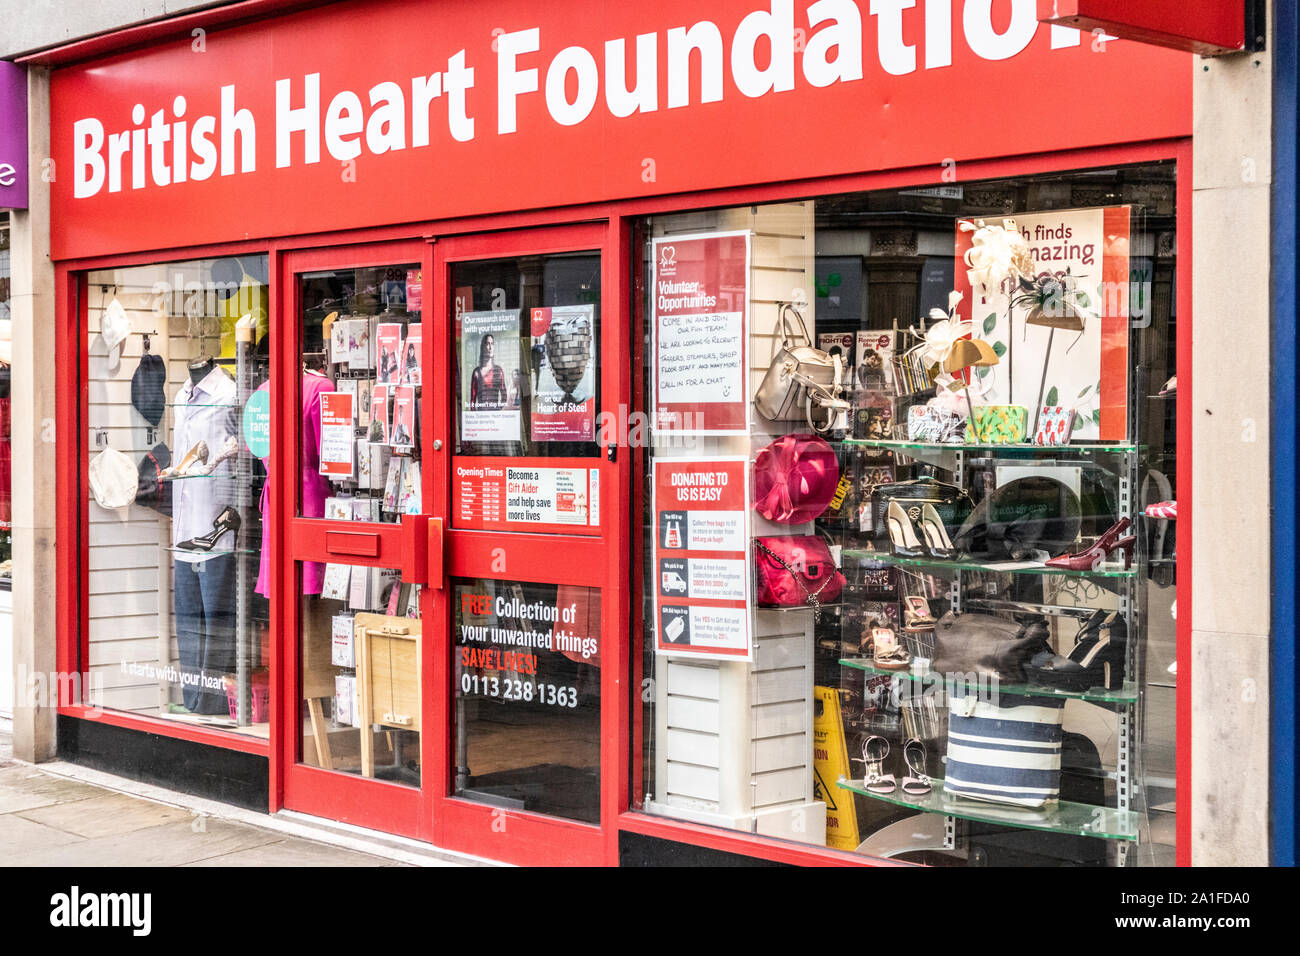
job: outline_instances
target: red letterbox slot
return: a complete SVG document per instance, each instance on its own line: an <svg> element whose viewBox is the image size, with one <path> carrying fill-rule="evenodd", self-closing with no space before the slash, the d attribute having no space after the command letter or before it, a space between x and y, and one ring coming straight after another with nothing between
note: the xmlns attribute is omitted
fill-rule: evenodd
<svg viewBox="0 0 1300 956"><path fill-rule="evenodd" d="M326 550L333 555L349 555L367 557L378 557L380 550L380 535L373 533L327 531L326 536Z"/></svg>

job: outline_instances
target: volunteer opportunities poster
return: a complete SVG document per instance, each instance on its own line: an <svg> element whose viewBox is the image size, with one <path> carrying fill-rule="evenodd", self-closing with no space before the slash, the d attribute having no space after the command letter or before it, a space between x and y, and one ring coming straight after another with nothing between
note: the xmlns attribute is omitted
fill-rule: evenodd
<svg viewBox="0 0 1300 956"><path fill-rule="evenodd" d="M654 550L656 650L665 655L752 660L748 602L750 576L748 513L748 460L742 457L702 459L658 459L654 462L653 505L656 537Z"/></svg>
<svg viewBox="0 0 1300 956"><path fill-rule="evenodd" d="M654 239L653 253L654 324L654 429L685 434L746 434L748 410L747 360L745 350L746 320L749 297L750 233L736 232Z"/></svg>
<svg viewBox="0 0 1300 956"><path fill-rule="evenodd" d="M459 316L460 334L461 440L468 442L518 442L521 436L520 388L520 310L464 312Z"/></svg>

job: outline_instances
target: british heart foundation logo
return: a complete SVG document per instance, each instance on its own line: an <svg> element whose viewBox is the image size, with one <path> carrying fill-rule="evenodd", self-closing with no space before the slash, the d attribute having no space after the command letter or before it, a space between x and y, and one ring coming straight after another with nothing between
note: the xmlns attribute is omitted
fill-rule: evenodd
<svg viewBox="0 0 1300 956"><path fill-rule="evenodd" d="M671 246L663 246L660 250L660 254L659 271L662 276L671 276L675 275L676 269L676 258L675 247Z"/></svg>

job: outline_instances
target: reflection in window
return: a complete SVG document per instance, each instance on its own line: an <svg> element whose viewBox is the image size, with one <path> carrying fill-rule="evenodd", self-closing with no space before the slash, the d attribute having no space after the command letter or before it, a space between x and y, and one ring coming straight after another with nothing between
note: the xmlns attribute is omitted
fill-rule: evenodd
<svg viewBox="0 0 1300 956"><path fill-rule="evenodd" d="M599 590L584 587L477 579L456 581L453 586L454 773L456 795L479 802L594 823L599 822L601 620Z"/></svg>
<svg viewBox="0 0 1300 956"><path fill-rule="evenodd" d="M269 610L266 595L267 560L261 507L268 443L269 405L260 401L269 380L267 257L242 256L97 271L87 274L88 425L87 464L90 478L88 580L90 698L101 706L266 736L269 725Z"/></svg>

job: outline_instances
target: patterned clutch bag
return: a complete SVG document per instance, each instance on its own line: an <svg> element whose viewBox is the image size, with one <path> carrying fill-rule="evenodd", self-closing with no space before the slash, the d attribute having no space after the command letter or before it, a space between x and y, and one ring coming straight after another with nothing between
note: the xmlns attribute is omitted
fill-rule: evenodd
<svg viewBox="0 0 1300 956"><path fill-rule="evenodd" d="M942 443L961 443L965 421L962 416L945 410L921 405L910 407L908 414L908 440L915 441Z"/></svg>
<svg viewBox="0 0 1300 956"><path fill-rule="evenodd" d="M1045 406L1041 406L1034 438L1034 444L1042 446L1061 446L1069 444L1071 438L1075 413L1074 409L1066 406Z"/></svg>
<svg viewBox="0 0 1300 956"><path fill-rule="evenodd" d="M967 443L980 444L1011 444L1024 442L1026 438L1028 411L1025 407L1012 405L987 405L972 408L972 420L968 423L965 434Z"/></svg>

